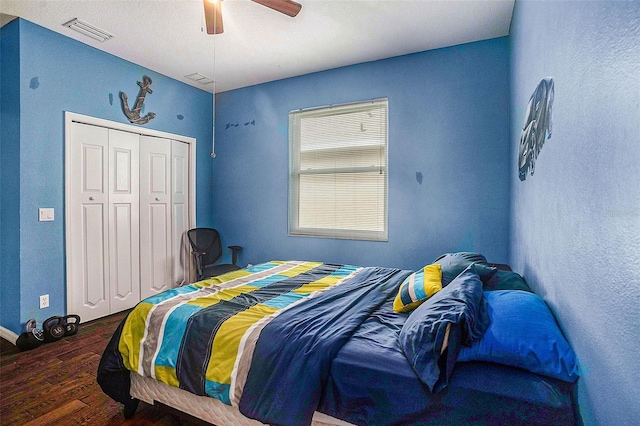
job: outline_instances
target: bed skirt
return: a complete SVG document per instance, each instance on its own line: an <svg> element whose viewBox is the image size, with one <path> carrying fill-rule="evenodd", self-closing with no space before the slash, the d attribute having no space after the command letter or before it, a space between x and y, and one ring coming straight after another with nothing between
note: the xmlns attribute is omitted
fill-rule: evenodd
<svg viewBox="0 0 640 426"><path fill-rule="evenodd" d="M260 426L265 424L249 418L241 414L237 407L226 405L219 400L211 397L195 395L182 389L170 386L150 378L141 376L135 372L131 372L131 396L152 405L156 402L168 406L215 425L244 426ZM315 412L312 423L313 426L353 426L351 424L319 412Z"/></svg>

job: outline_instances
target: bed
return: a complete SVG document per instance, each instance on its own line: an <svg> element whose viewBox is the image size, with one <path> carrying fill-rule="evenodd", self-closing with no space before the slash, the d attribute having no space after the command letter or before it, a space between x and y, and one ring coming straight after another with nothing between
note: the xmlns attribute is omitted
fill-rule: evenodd
<svg viewBox="0 0 640 426"><path fill-rule="evenodd" d="M574 354L544 302L529 289L521 276L503 267L488 264L484 256L474 253L447 253L418 271L297 261L272 261L171 290L141 301L120 324L101 358L97 381L108 396L123 404L126 418L134 415L138 401L164 404L214 424L330 425L458 424L532 424L567 425L579 423L574 401L578 367Z"/></svg>

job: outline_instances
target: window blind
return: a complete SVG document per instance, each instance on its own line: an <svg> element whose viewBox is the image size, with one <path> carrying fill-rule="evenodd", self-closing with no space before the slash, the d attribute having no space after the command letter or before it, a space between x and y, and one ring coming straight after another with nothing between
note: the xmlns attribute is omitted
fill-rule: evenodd
<svg viewBox="0 0 640 426"><path fill-rule="evenodd" d="M387 241L387 149L388 141L387 122L388 102L386 98L370 101L289 112L290 166L289 234L339 238Z"/></svg>

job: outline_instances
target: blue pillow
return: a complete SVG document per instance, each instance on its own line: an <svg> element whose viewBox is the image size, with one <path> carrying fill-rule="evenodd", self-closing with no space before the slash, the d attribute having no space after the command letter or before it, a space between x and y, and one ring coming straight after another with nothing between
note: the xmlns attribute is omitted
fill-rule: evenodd
<svg viewBox="0 0 640 426"><path fill-rule="evenodd" d="M484 286L484 290L520 290L532 292L524 278L517 273L512 271L497 270L495 274Z"/></svg>
<svg viewBox="0 0 640 426"><path fill-rule="evenodd" d="M441 255L433 261L437 263L444 260L449 259L453 260L454 259L458 260L463 261L463 260L468 262L468 264L475 263L482 263L486 264L487 262L486 257L482 254L471 252L456 252L452 253L446 253Z"/></svg>
<svg viewBox="0 0 640 426"><path fill-rule="evenodd" d="M472 341L478 339L487 328L489 320L483 300L482 283L471 265L447 286L432 296L414 310L406 321L399 335L400 346L416 374L431 391L436 392L445 387L456 360L461 344L470 345Z"/></svg>
<svg viewBox="0 0 640 426"><path fill-rule="evenodd" d="M433 263L440 264L442 273L442 286L445 287L471 264L475 264L475 271L479 276L484 285L493 277L497 269L487 265L486 258L481 254L470 252L457 252L455 253L447 253L442 255L435 259Z"/></svg>
<svg viewBox="0 0 640 426"><path fill-rule="evenodd" d="M573 383L579 376L578 365L575 355L559 328L553 315L544 301L536 294L518 290L500 290L498 291L484 291L484 298L486 299L491 323L482 338L469 347L463 347L460 351L457 361L487 361L522 368L532 372Z"/></svg>

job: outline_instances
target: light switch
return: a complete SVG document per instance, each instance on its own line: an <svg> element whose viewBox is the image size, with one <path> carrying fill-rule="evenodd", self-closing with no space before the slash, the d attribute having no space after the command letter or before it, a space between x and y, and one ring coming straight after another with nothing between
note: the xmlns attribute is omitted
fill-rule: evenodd
<svg viewBox="0 0 640 426"><path fill-rule="evenodd" d="M54 208L39 208L39 221L53 221L54 219Z"/></svg>

